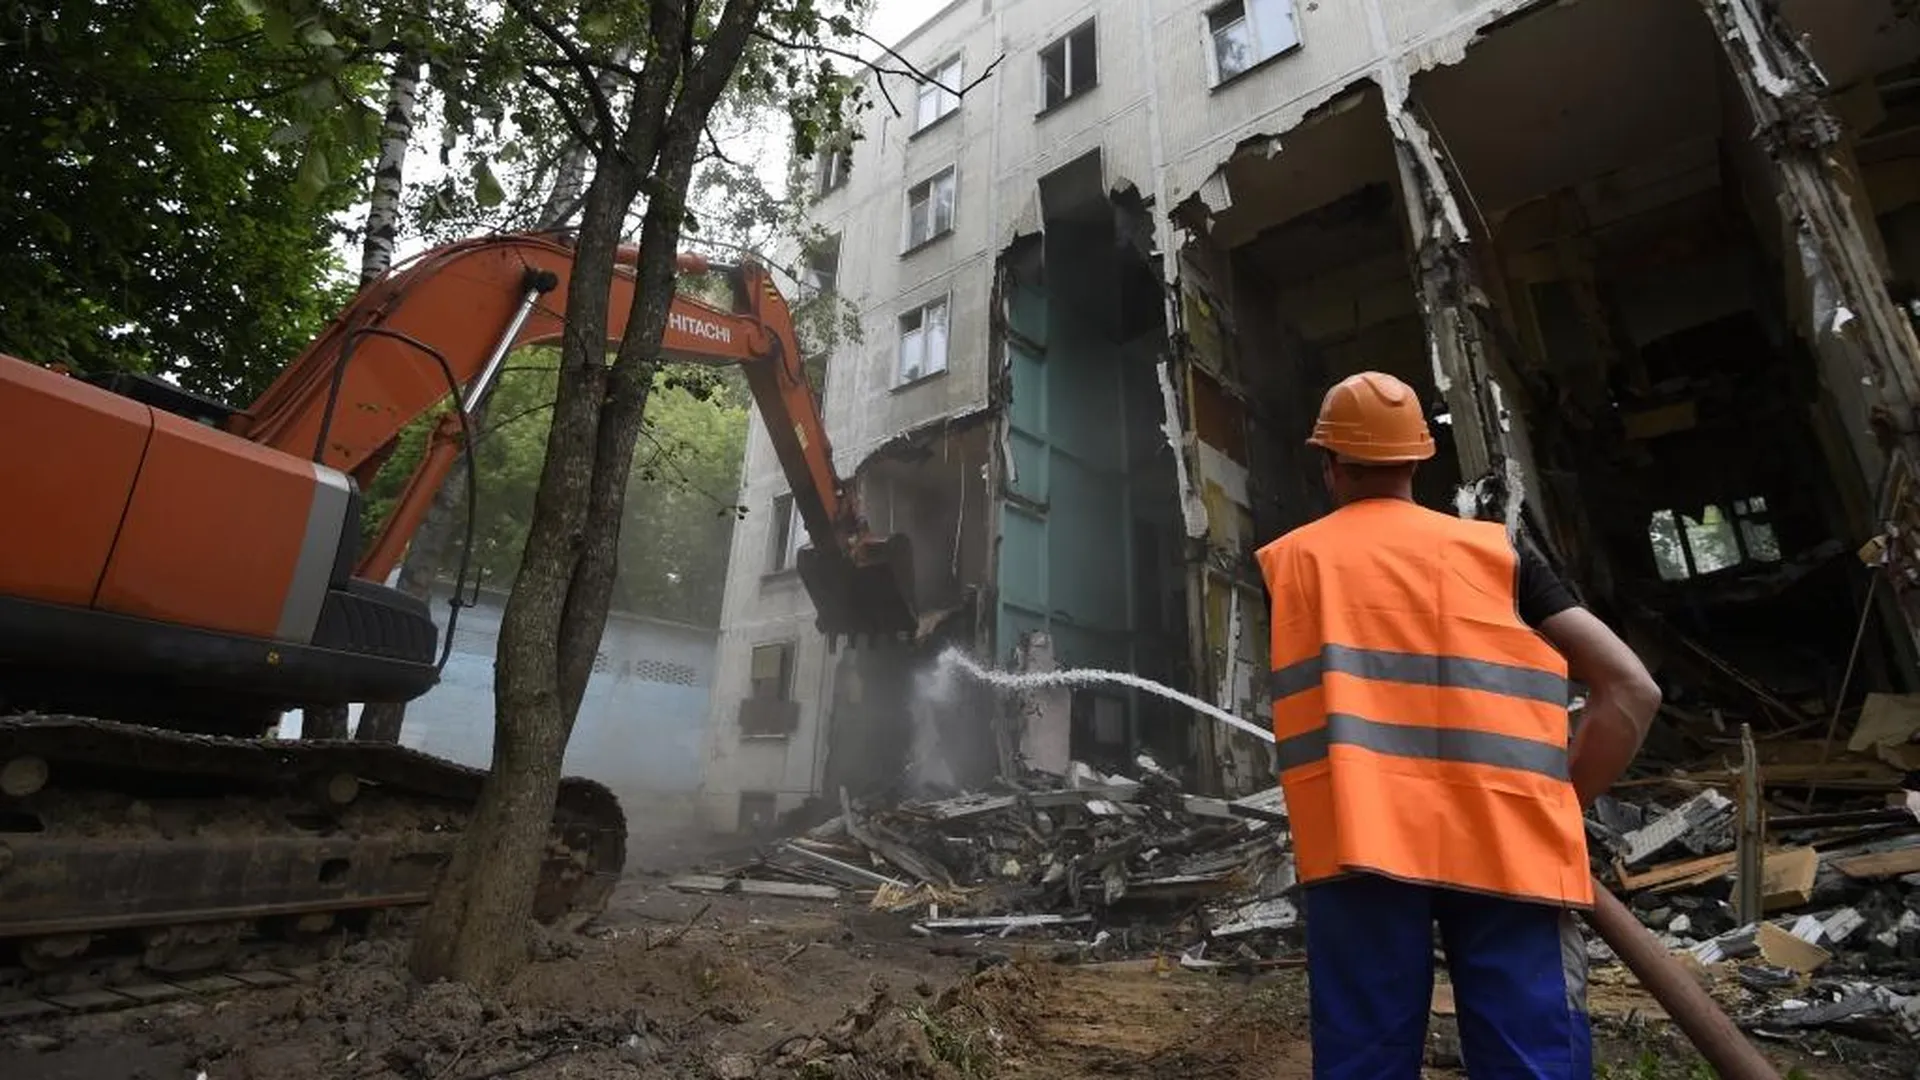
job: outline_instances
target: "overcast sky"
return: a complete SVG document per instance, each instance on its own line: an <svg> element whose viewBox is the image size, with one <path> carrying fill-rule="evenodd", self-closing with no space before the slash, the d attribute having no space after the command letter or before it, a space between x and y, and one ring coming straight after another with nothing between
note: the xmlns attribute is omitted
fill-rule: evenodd
<svg viewBox="0 0 1920 1080"><path fill-rule="evenodd" d="M727 145L729 156L739 160L752 160L761 165L770 184L777 184L785 168L788 154L786 132L777 125L756 131L715 132ZM878 0L866 29L875 39L894 45L944 7L948 0ZM432 109L423 112L406 165L406 181L409 187L437 182L442 172L433 149L438 146L439 134ZM425 243L416 231L403 226L395 253L396 261L407 259L423 250ZM349 275L358 273L361 252L358 242L342 236L336 244ZM343 211L336 218L344 227L357 231L365 222L366 207L362 204ZM865 44L859 51L870 55L879 53L877 47Z"/></svg>
<svg viewBox="0 0 1920 1080"><path fill-rule="evenodd" d="M869 24L869 34L890 45L896 43L944 7L948 0L879 0Z"/></svg>

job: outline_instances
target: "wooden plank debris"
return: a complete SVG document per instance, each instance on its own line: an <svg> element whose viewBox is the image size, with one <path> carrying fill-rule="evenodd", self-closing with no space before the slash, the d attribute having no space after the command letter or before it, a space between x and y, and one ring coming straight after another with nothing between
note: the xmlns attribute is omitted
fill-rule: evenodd
<svg viewBox="0 0 1920 1080"><path fill-rule="evenodd" d="M1875 880L1920 872L1920 843L1906 848L1834 860L1833 865L1843 874L1853 879Z"/></svg>
<svg viewBox="0 0 1920 1080"><path fill-rule="evenodd" d="M1740 728L1742 759L1738 826L1736 833L1735 913L1740 922L1751 922L1760 918L1762 911L1764 850L1763 799L1759 776L1759 766L1750 724L1743 723Z"/></svg>
<svg viewBox="0 0 1920 1080"><path fill-rule="evenodd" d="M1763 911L1767 913L1804 906L1811 900L1820 861L1819 854L1809 846L1768 854L1761 876L1760 891Z"/></svg>
<svg viewBox="0 0 1920 1080"><path fill-rule="evenodd" d="M1767 922L1758 924L1755 940L1762 958L1771 965L1788 969L1803 975L1816 971L1832 959L1831 953Z"/></svg>
<svg viewBox="0 0 1920 1080"><path fill-rule="evenodd" d="M1819 853L1809 846L1771 851L1766 854L1761 875L1762 909L1768 912L1805 904L1810 898L1819 863ZM1665 893L1698 886L1724 877L1736 869L1736 854L1729 852L1656 866L1638 874L1619 873L1619 885L1626 892L1650 891Z"/></svg>

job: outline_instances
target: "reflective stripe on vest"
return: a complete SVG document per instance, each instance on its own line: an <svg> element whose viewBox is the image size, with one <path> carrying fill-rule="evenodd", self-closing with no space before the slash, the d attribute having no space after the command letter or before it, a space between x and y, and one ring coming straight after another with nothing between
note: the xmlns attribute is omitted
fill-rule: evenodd
<svg viewBox="0 0 1920 1080"><path fill-rule="evenodd" d="M1277 745L1279 769L1283 772L1327 758L1331 744L1354 745L1380 754L1501 767L1537 773L1555 780L1568 780L1568 762L1565 748L1505 735L1441 727L1383 723L1348 714L1330 714L1322 727L1282 740Z"/></svg>
<svg viewBox="0 0 1920 1080"><path fill-rule="evenodd" d="M1569 699L1569 685L1566 677L1536 669L1462 657L1422 655L1327 644L1315 656L1271 673L1269 687L1274 703L1320 685L1323 673L1331 671L1368 679L1477 690L1565 706Z"/></svg>
<svg viewBox="0 0 1920 1080"><path fill-rule="evenodd" d="M1563 657L1519 619L1515 606L1517 558L1501 526L1455 519L1400 501L1374 500L1351 505L1263 547L1258 555L1272 602L1272 673L1269 678L1279 766L1292 820L1299 878L1306 883L1353 870L1575 906L1592 903L1583 823L1568 773L1567 673Z"/></svg>

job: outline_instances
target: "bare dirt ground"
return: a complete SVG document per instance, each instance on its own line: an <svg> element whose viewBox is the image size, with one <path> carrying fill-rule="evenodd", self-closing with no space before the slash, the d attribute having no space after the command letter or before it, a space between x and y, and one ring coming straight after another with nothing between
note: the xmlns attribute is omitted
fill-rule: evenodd
<svg viewBox="0 0 1920 1080"><path fill-rule="evenodd" d="M17 1080L427 1080L618 1078L1032 1080L1165 1077L1217 1080L1309 1077L1304 976L1288 971L1254 980L1187 973L1152 960L1073 966L1012 942L935 941L913 936L905 919L870 913L864 907L761 898L687 896L668 890L665 876L634 876L590 936L542 941L535 964L498 996L449 986L411 987L402 974L400 942L351 945L300 985L0 1030L0 1077ZM1643 993L1616 980L1595 985L1594 1000L1606 1077L1707 1077L1695 1067ZM1781 1052L1780 1061L1808 1078L1910 1075L1912 1063L1837 1062L1830 1047L1823 1056ZM1451 1076L1445 1012L1441 1001L1430 1077Z"/></svg>

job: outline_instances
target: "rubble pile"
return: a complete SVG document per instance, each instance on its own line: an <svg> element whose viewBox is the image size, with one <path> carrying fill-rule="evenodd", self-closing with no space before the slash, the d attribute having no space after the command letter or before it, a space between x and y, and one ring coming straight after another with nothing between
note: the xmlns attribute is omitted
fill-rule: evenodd
<svg viewBox="0 0 1920 1080"><path fill-rule="evenodd" d="M916 933L1054 937L1094 959L1179 952L1185 967L1266 966L1299 953L1298 910L1287 894L1295 882L1281 795L1276 789L1233 801L1189 795L1144 755L1138 780L1073 764L1065 778L1032 773L1020 784L934 801L912 802L868 813L846 802L843 813L809 832L780 843L755 864L724 877L676 881L683 889L837 897L842 890L871 891L873 907L913 913Z"/></svg>
<svg viewBox="0 0 1920 1080"><path fill-rule="evenodd" d="M1719 755L1624 783L1596 802L1587 823L1595 875L1628 900L1630 908L1669 948L1697 965L1747 1028L1787 1038L1815 1029L1893 1040L1920 1037L1920 781L1912 738L1920 732L1920 699L1871 694L1850 742L1829 747L1818 741L1762 737L1751 751L1728 739ZM1759 886L1744 899L1759 911L1743 912L1740 882L1742 861L1758 869ZM1757 806L1749 814L1743 792L1757 793ZM1597 941L1589 949L1598 960L1608 956Z"/></svg>
<svg viewBox="0 0 1920 1080"><path fill-rule="evenodd" d="M1920 1037L1920 699L1870 694L1850 742L1732 733L1715 716L1703 729L1679 717L1691 755L1684 767L1657 753L1593 807L1586 819L1593 870L1683 962L1693 966L1745 1028L1787 1040L1818 1030L1895 1042ZM1194 796L1144 755L1134 777L1103 774L1076 761L1063 777L1038 772L958 797L865 808L841 796L841 813L817 828L778 843L757 861L719 876L680 879L678 888L837 899L858 893L876 908L909 914L918 934L1053 940L1065 959L1104 960L1153 955L1196 969L1258 970L1301 963L1303 936L1284 801L1277 788L1236 800ZM1602 969L1616 962L1606 945L1590 935L1589 954ZM1741 865L1755 869L1759 887L1740 889Z"/></svg>

